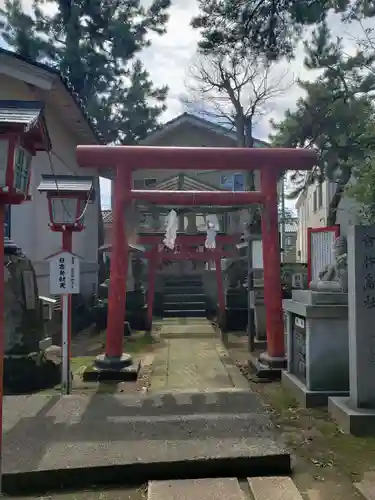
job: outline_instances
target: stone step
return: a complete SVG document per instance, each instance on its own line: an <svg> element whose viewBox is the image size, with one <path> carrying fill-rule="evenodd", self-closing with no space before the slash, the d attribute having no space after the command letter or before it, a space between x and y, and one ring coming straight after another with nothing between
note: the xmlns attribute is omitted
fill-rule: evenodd
<svg viewBox="0 0 375 500"><path fill-rule="evenodd" d="M190 302L206 302L206 295L203 293L196 293L192 294L180 293L177 294L173 293L164 293L164 303L173 302L179 302L183 303Z"/></svg>
<svg viewBox="0 0 375 500"><path fill-rule="evenodd" d="M165 287L164 290L164 296L170 294L202 294L203 292L203 287L199 286L193 286L195 287L189 286L173 286L169 287Z"/></svg>
<svg viewBox="0 0 375 500"><path fill-rule="evenodd" d="M206 311L205 309L201 310L166 310L165 308L163 315L165 317L205 317L206 315Z"/></svg>
<svg viewBox="0 0 375 500"><path fill-rule="evenodd" d="M299 492L291 478L289 477L275 476L277 477L260 477L248 478L248 481L254 500L303 500Z"/></svg>
<svg viewBox="0 0 375 500"><path fill-rule="evenodd" d="M165 310L206 310L206 304L204 301L196 302L178 302L174 301L172 302L165 302L164 305Z"/></svg>
<svg viewBox="0 0 375 500"><path fill-rule="evenodd" d="M202 282L196 281L181 280L177 280L173 282L166 282L164 283L164 287L168 288L169 287L184 287L188 286L195 287L201 287L203 286Z"/></svg>
<svg viewBox="0 0 375 500"><path fill-rule="evenodd" d="M148 500L245 500L245 497L236 478L228 478L218 479L208 479L160 481L150 481L148 485Z"/></svg>
<svg viewBox="0 0 375 500"><path fill-rule="evenodd" d="M359 493L367 500L375 500L375 481L371 481L366 479L354 484L354 486Z"/></svg>
<svg viewBox="0 0 375 500"><path fill-rule="evenodd" d="M188 277L180 276L181 275L174 277L169 277L164 279L164 284L170 285L169 284L189 283L198 284L202 284L202 280L201 278L193 277Z"/></svg>
<svg viewBox="0 0 375 500"><path fill-rule="evenodd" d="M148 500L248 500L247 496L236 478L206 478L204 479L192 479L161 481L149 481L148 486ZM253 500L302 500L302 497L290 477L276 476L278 477L262 477L248 478L250 488Z"/></svg>

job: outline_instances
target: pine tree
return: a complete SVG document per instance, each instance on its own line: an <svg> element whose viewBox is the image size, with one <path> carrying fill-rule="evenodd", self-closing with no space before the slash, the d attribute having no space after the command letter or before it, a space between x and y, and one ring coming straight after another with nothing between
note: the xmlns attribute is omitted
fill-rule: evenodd
<svg viewBox="0 0 375 500"><path fill-rule="evenodd" d="M52 0L34 0L32 16L24 12L20 0L6 0L4 8L1 12L3 20L0 26L0 33L5 42L16 52L29 59L44 62L57 68L76 92L104 137L109 142L133 143L142 138L158 126L158 118L165 109L165 100L168 88L154 88L149 73L144 69L138 56L141 50L150 45L149 33L154 32L163 35L168 17L167 12L171 0L155 0L148 9L144 8L140 0L60 0L56 2ZM50 7L55 3L57 8L54 14L47 14L46 7Z"/></svg>
<svg viewBox="0 0 375 500"><path fill-rule="evenodd" d="M293 56L296 44L300 39L305 27L321 23L326 19L329 12L340 13L344 22L367 17L373 17L375 13L375 4L366 0L223 0L197 0L201 11L192 21L193 27L201 30L200 49L207 54L217 51L238 50L242 46L266 55L269 60L274 60L284 56Z"/></svg>
<svg viewBox="0 0 375 500"><path fill-rule="evenodd" d="M280 124L273 124L276 131L274 138L275 145L293 147L312 147L318 152L319 163L313 173L307 177L307 183L322 182L325 178L335 181L336 190L330 204L327 224L332 225L336 222L337 209L345 190L355 173L375 151L375 138L373 134L375 119L375 108L373 104L373 95L375 91L375 74L374 70L375 54L366 55L359 51L354 56L346 56L340 40L332 41L327 25L323 23L321 27L315 31L311 42L305 44L306 55L305 66L310 69L320 69L324 72L313 82L300 81L299 85L305 92L305 97L298 100L296 111L286 113L285 118ZM306 187L306 177L297 172L293 177L295 190L291 197L295 196Z"/></svg>

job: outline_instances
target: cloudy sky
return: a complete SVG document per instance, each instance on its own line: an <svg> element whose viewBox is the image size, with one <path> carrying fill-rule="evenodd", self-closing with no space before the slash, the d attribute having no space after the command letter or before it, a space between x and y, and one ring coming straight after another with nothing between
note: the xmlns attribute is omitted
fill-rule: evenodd
<svg viewBox="0 0 375 500"><path fill-rule="evenodd" d="M152 46L145 51L142 58L146 67L151 74L153 82L157 85L169 85L168 109L163 117L165 121L174 117L185 110L179 96L186 91L185 86L188 68L194 59L199 33L191 28L189 24L192 17L198 13L197 0L173 0L170 12L167 35L153 37ZM256 125L254 135L260 139L267 139L270 132L269 119L281 120L286 109L293 108L300 93L297 86L293 86L283 95L278 97L273 104L269 114L263 117ZM314 79L315 75L303 69L303 49L301 45L297 50L297 55L294 61L290 63L283 62L275 69L276 73L288 70L288 78L295 79L299 78ZM355 47L354 37L361 32L360 27L351 27L349 35L346 27L342 25L339 18L331 15L330 26L334 36L343 37L348 52L353 51ZM109 187L103 184L103 195Z"/></svg>
<svg viewBox="0 0 375 500"><path fill-rule="evenodd" d="M155 36L151 47L144 51L142 58L146 68L150 72L153 82L157 85L169 85L168 109L163 117L163 121L167 121L185 110L180 100L181 94L185 92L185 85L187 78L187 70L195 55L199 33L195 30L191 29L189 25L191 19L198 11L196 0L172 0L173 5L170 10L170 17L167 34L163 36ZM294 86L273 102L268 114L261 119L256 125L254 135L260 139L267 139L270 130L269 119L281 120L286 109L293 108L300 93L298 87ZM331 16L329 24L334 35L343 37L347 52L355 51L355 37L362 31L358 26L350 26L350 33L347 27L342 24L337 16ZM287 68L290 79L299 77L312 79L316 76L303 68L303 48L299 47L294 61L290 63L281 62L275 71L284 72ZM104 180L102 184L102 191L103 207L109 207L109 182ZM28 8L31 4L32 0L23 0L23 5ZM0 0L0 6L4 5L4 0ZM151 0L143 0L149 4Z"/></svg>

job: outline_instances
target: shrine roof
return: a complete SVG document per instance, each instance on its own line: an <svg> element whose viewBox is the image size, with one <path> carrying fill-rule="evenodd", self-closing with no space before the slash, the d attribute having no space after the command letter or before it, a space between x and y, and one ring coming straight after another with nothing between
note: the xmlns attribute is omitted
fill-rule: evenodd
<svg viewBox="0 0 375 500"><path fill-rule="evenodd" d="M234 144L237 144L238 140L236 132L231 128L188 112L185 112L164 123L154 131L148 134L146 138L140 141L140 145L157 145L159 140L167 136L180 127L186 125L199 128L203 133L206 131L211 132L219 136L228 138L233 141ZM253 137L254 147L270 147L270 144L262 140ZM203 137L201 142L204 142Z"/></svg>
<svg viewBox="0 0 375 500"><path fill-rule="evenodd" d="M3 124L16 123L24 126L24 132L36 125L41 115L43 108L43 103L39 101L31 101L9 100L0 100L0 123Z"/></svg>
<svg viewBox="0 0 375 500"><path fill-rule="evenodd" d="M14 130L20 133L33 133L36 137L36 144L37 150L51 150L51 143L45 122L44 115L44 103L40 101L10 100L0 100L0 128L2 132L7 132L13 129Z"/></svg>
<svg viewBox="0 0 375 500"><path fill-rule="evenodd" d="M155 185L151 190L185 191L216 191L220 190L220 189L205 182L199 181L189 176L185 175L182 176L176 175L162 181Z"/></svg>
<svg viewBox="0 0 375 500"><path fill-rule="evenodd" d="M17 79L22 79L24 74L33 79L23 81L34 84L33 78L36 77L37 81L48 79L49 83L52 83L52 89L44 94L47 100L50 98L53 102L67 117L72 131L77 131L80 135L81 139L90 143L95 142L104 143L104 139L86 110L83 102L67 80L61 74L57 69L46 64L35 61L16 53L0 47L0 74L7 74L5 70L10 67L13 74L18 74ZM43 91L46 89L41 87Z"/></svg>
<svg viewBox="0 0 375 500"><path fill-rule="evenodd" d="M42 175L40 184L37 190L46 192L57 191L64 193L75 192L83 192L88 193L93 190L94 180L94 176L85 176L63 175Z"/></svg>

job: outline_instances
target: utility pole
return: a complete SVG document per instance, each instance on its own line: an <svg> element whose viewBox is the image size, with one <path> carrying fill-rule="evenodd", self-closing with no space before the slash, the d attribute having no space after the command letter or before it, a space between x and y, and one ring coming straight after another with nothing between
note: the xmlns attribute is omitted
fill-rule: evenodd
<svg viewBox="0 0 375 500"><path fill-rule="evenodd" d="M254 352L255 330L255 302L253 276L253 253L252 234L251 227L253 216L251 208L249 208L249 219L247 229L245 232L245 239L247 236L247 272L248 294L248 317L247 326L248 344L249 352ZM245 130L245 141L246 147L253 147L252 126L252 121L247 119ZM248 189L253 190L255 189L254 182L248 182Z"/></svg>
<svg viewBox="0 0 375 500"><path fill-rule="evenodd" d="M282 178L281 191L281 210L280 231L281 235L280 240L281 247L283 250L281 253L281 261L283 264L285 257L284 253L285 245L285 178L283 174Z"/></svg>

